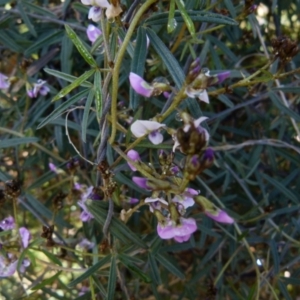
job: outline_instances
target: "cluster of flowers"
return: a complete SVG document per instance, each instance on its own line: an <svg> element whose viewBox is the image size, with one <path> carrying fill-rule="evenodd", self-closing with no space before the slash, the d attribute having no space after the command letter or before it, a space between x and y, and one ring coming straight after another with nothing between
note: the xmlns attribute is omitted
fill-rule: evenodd
<svg viewBox="0 0 300 300"><path fill-rule="evenodd" d="M200 124L208 118L201 115L197 120L193 120L187 113L182 113L181 118L184 124L181 128L175 130L154 120L136 120L131 126L131 131L135 137L139 138L148 135L149 140L156 145L163 143L163 135L160 130L164 129L171 135L174 141L173 151L168 154L161 150L159 154L159 161L161 169L160 175L152 166L147 165L142 162L138 152L134 150L130 150L127 154L129 167L134 171L139 170L150 175L148 178L140 177L133 177L132 180L141 188L152 191L151 197L147 197L145 201L158 219L157 232L162 239L169 239L174 238L175 241L182 242L188 241L193 233L197 230L196 220L192 218L185 218L187 208L192 207L196 202L201 205L206 215L216 221L229 224L235 221L224 211L216 208L214 204L204 197L199 195L199 191L193 189L188 187L189 181L193 179L212 164L214 157L212 149L206 148L209 138L209 133ZM192 63L192 64L185 83L185 90L182 96L184 98L188 97L197 98L209 104L209 100L206 88L214 84L220 83L226 79L230 74L226 72L221 73L216 76L210 76L208 69L201 69L199 59ZM132 87L137 93L145 97L151 97L174 90L165 80L161 81L154 80L151 85L141 77L134 73L130 73L129 81ZM173 163L174 154L177 148L186 155L183 169L181 169Z"/></svg>
<svg viewBox="0 0 300 300"><path fill-rule="evenodd" d="M19 259L16 258L13 253L7 253L6 257L1 254L0 255L0 278L2 277L6 277L11 276L16 272L18 264L20 265L18 270L22 273L24 273L26 269L30 264L30 260L26 258L24 259L19 263ZM27 248L29 244L30 238L31 240L31 235L29 231L26 227L20 227L18 231L19 233L20 240L21 246L23 250ZM13 230L15 227L15 222L14 217L10 216L0 221L0 227L2 231ZM2 249L3 245L4 244L0 244L0 249Z"/></svg>
<svg viewBox="0 0 300 300"><path fill-rule="evenodd" d="M88 18L94 20L92 21L96 22L100 21L101 17L101 9L105 9L106 10L105 14L108 19L114 18L120 15L123 11L120 5L120 2L115 0L116 1L112 1L111 5L107 0L81 0L81 2L85 5L87 5L92 6L89 11Z"/></svg>
<svg viewBox="0 0 300 300"><path fill-rule="evenodd" d="M28 83L27 94L30 98L36 98L40 95L45 96L49 93L50 89L49 87L45 85L46 83L47 82L40 79L38 81L31 86ZM11 83L9 78L5 75L1 73L0 74L0 89L5 90L6 90L10 87Z"/></svg>

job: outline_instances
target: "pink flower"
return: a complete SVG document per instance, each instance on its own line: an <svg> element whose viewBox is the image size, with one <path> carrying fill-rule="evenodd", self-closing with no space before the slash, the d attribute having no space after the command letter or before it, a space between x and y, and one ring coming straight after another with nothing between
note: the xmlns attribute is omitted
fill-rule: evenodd
<svg viewBox="0 0 300 300"><path fill-rule="evenodd" d="M218 84L223 82L225 80L230 76L230 71L225 71L223 72L222 72L216 75L218 79L218 83L217 81Z"/></svg>
<svg viewBox="0 0 300 300"><path fill-rule="evenodd" d="M88 239L84 238L78 245L78 247L82 248L91 249L95 246L95 243L89 241Z"/></svg>
<svg viewBox="0 0 300 300"><path fill-rule="evenodd" d="M207 211L205 211L205 213L207 216L215 221L222 223L230 224L234 223L234 219L229 216L225 211L218 209L216 213L211 213Z"/></svg>
<svg viewBox="0 0 300 300"><path fill-rule="evenodd" d="M56 165L52 163L49 163L48 165L50 170L55 173L59 173L58 172Z"/></svg>
<svg viewBox="0 0 300 300"><path fill-rule="evenodd" d="M149 84L140 76L132 72L130 72L129 78L131 86L137 93L145 97L151 97L154 90L154 88Z"/></svg>
<svg viewBox="0 0 300 300"><path fill-rule="evenodd" d="M14 229L15 227L15 221L13 217L11 216L10 216L6 218L1 221L0 222L0 227L3 231L10 230Z"/></svg>
<svg viewBox="0 0 300 300"><path fill-rule="evenodd" d="M147 178L139 177L132 177L132 181L137 184L137 185L143 189L149 190L152 189L148 187L150 186L147 185L148 180Z"/></svg>
<svg viewBox="0 0 300 300"><path fill-rule="evenodd" d="M15 261L7 265L6 263L6 259L1 254L0 257L0 278L12 276L15 272L17 268L18 260Z"/></svg>
<svg viewBox="0 0 300 300"><path fill-rule="evenodd" d="M0 89L8 89L10 85L10 82L8 81L8 77L5 75L1 73L0 74Z"/></svg>
<svg viewBox="0 0 300 300"><path fill-rule="evenodd" d="M129 150L127 153L128 158L129 158L133 161L135 162L140 161L140 157L138 152L132 149L133 150ZM129 162L127 162L132 171L136 171L137 169Z"/></svg>
<svg viewBox="0 0 300 300"><path fill-rule="evenodd" d="M161 210L162 206L160 205L163 204L167 206L168 206L168 202L162 198L155 198L149 197L145 199L145 203L149 203L149 208L151 212L154 212L154 210Z"/></svg>
<svg viewBox="0 0 300 300"><path fill-rule="evenodd" d="M88 39L89 39L93 44L97 39L102 33L102 31L93 25L92 24L88 25L88 26L86 31Z"/></svg>
<svg viewBox="0 0 300 300"><path fill-rule="evenodd" d="M101 18L101 8L96 6L92 6L89 11L88 18L89 19L90 19L95 22L99 22Z"/></svg>
<svg viewBox="0 0 300 300"><path fill-rule="evenodd" d="M36 98L40 94L44 96L46 96L50 90L49 87L45 86L46 81L40 79L36 82L38 83L34 83L33 88L28 90L27 91L27 95L31 98Z"/></svg>
<svg viewBox="0 0 300 300"><path fill-rule="evenodd" d="M160 223L158 223L157 228L158 235L163 239L169 239L174 238L176 241L181 243L189 240L193 232L194 233L197 229L197 227L195 219L191 218L180 218L180 224L176 224L175 222L170 219L166 219L166 221L164 225Z"/></svg>
<svg viewBox="0 0 300 300"><path fill-rule="evenodd" d="M184 192L184 193L180 195L177 195L171 200L176 203L180 203L185 209L194 205L195 201L194 202L193 196L198 195L198 191L195 190L191 188L187 188Z"/></svg>
<svg viewBox="0 0 300 300"><path fill-rule="evenodd" d="M19 228L19 233L22 241L22 245L24 249L28 247L29 242L31 238L31 235L28 229L24 227L20 227L22 228Z"/></svg>
<svg viewBox="0 0 300 300"><path fill-rule="evenodd" d="M91 214L87 208L85 203L89 197L92 192L94 188L93 186L90 186L84 194L82 194L81 199L81 200L77 202L78 204L83 210L81 213L80 218L83 221L81 222L86 222L94 218L92 214Z"/></svg>
<svg viewBox="0 0 300 300"><path fill-rule="evenodd" d="M29 259L25 258L22 262L19 269L21 273L24 273L27 267L30 266L31 263Z"/></svg>
<svg viewBox="0 0 300 300"><path fill-rule="evenodd" d="M131 130L134 135L135 136L139 138L147 134L149 139L152 143L156 145L162 143L163 139L163 135L158 131L161 128L165 126L165 124L162 124L158 122L154 121L136 120L131 126Z"/></svg>

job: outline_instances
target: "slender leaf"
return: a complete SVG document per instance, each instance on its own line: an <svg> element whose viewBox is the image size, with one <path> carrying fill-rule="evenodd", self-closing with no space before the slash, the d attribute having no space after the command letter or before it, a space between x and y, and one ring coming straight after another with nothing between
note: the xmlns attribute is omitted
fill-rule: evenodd
<svg viewBox="0 0 300 300"><path fill-rule="evenodd" d="M95 93L93 89L92 88L89 92L85 106L83 115L82 122L81 126L82 130L81 134L83 142L86 142L86 134L88 123L88 119L90 110L94 97Z"/></svg>
<svg viewBox="0 0 300 300"><path fill-rule="evenodd" d="M93 69L83 73L81 76L76 79L70 84L61 90L52 100L52 102L56 101L60 99L71 92L72 90L81 85L82 81L83 82L90 77L95 73L95 70Z"/></svg>
<svg viewBox="0 0 300 300"><path fill-rule="evenodd" d="M67 81L70 82L72 82L78 78L78 77L73 76L59 71L47 68L44 68L44 71L49 74ZM91 88L93 87L92 83L91 83L87 81L83 81L80 85L81 86L89 88Z"/></svg>
<svg viewBox="0 0 300 300"><path fill-rule="evenodd" d="M117 272L116 257L112 255L111 262L109 276L108 281L107 296L107 300L114 300L116 283L117 277Z"/></svg>
<svg viewBox="0 0 300 300"><path fill-rule="evenodd" d="M91 267L87 270L81 275L67 285L70 287L73 287L77 285L79 283L96 273L98 270L111 261L111 256L110 254L108 255L96 263Z"/></svg>
<svg viewBox="0 0 300 300"><path fill-rule="evenodd" d="M180 0L175 0L176 2L177 7L178 7L182 17L192 37L196 36L195 35L195 29L193 21L187 12L184 5L184 2Z"/></svg>
<svg viewBox="0 0 300 300"><path fill-rule="evenodd" d="M131 65L131 72L132 72L143 77L144 73L146 59L147 53L147 39L146 32L144 28L140 27L138 30L137 35L136 48L135 46L134 54ZM139 105L140 96L134 91L132 87L130 87L130 106L132 109L136 109Z"/></svg>
<svg viewBox="0 0 300 300"><path fill-rule="evenodd" d="M285 113L296 120L298 122L300 122L300 115L296 113L296 112L292 110L288 107L284 105L280 99L277 94L271 91L270 90L269 94L272 101L274 105L278 108L280 112L284 112Z"/></svg>
<svg viewBox="0 0 300 300"><path fill-rule="evenodd" d="M70 26L66 25L65 24L65 28L67 32L67 34L72 41L79 52L86 62L93 67L96 67L97 65L96 61L87 49L83 43L72 28Z"/></svg>
<svg viewBox="0 0 300 300"><path fill-rule="evenodd" d="M166 66L175 83L177 88L180 89L185 79L185 76L179 64L170 51L156 34L153 30L147 28L146 31L152 45Z"/></svg>
<svg viewBox="0 0 300 300"><path fill-rule="evenodd" d="M35 37L37 37L37 34L34 27L25 11L23 7L23 2L19 1L21 2L18 2L17 7L19 11L22 18L22 19L28 28L31 34Z"/></svg>
<svg viewBox="0 0 300 300"><path fill-rule="evenodd" d="M2 140L0 140L0 149L3 148L5 148L17 146L22 144L33 143L38 141L39 139L35 137L23 137L21 138L14 138Z"/></svg>
<svg viewBox="0 0 300 300"><path fill-rule="evenodd" d="M173 260L171 262L170 258L167 258L166 256L159 253L156 255L156 259L168 270L173 274L178 277L182 279L186 278L185 277L184 273L182 271Z"/></svg>
<svg viewBox="0 0 300 300"><path fill-rule="evenodd" d="M262 173L262 176L278 190L284 194L288 199L292 200L295 204L299 204L298 197L289 189L282 184L282 183L275 179L267 175Z"/></svg>
<svg viewBox="0 0 300 300"><path fill-rule="evenodd" d="M124 241L131 240L134 244L139 246L143 248L147 248L147 246L143 240L142 240L133 232L122 222L118 219L113 216L109 227L109 231L115 236L119 239ZM97 221L103 226L106 220L107 214L107 208L105 209L103 205L104 203L103 204L99 201L95 201L87 200L86 204L88 208L91 212Z"/></svg>
<svg viewBox="0 0 300 300"><path fill-rule="evenodd" d="M153 281L155 281L155 283L159 285L162 281L161 282L160 272L155 259L152 253L150 251L148 254L148 262L150 266L150 268L152 275Z"/></svg>
<svg viewBox="0 0 300 300"><path fill-rule="evenodd" d="M53 44L61 42L62 36L63 38L64 33L62 30L58 31L54 30L56 31L53 31L45 37L41 39L40 39L25 51L24 54L25 56L29 56L41 48L52 45Z"/></svg>
<svg viewBox="0 0 300 300"><path fill-rule="evenodd" d="M87 89L78 93L72 97L70 97L67 101L63 103L58 107L49 115L38 125L37 129L39 129L55 119L62 114L72 105L81 99L87 94L88 90Z"/></svg>
<svg viewBox="0 0 300 300"><path fill-rule="evenodd" d="M32 290L38 290L47 285L50 285L61 275L62 271L59 271L59 272L49 278L48 278L44 280L40 283L32 287Z"/></svg>
<svg viewBox="0 0 300 300"><path fill-rule="evenodd" d="M220 14L213 13L204 11L187 11L187 13L192 21L197 22L203 22L228 25L238 25L238 23L233 19ZM145 21L146 26L162 25L167 24L169 15L168 13L159 13L152 16ZM174 19L175 19L177 23L181 23L185 21L180 12L181 11L175 11Z"/></svg>
<svg viewBox="0 0 300 300"><path fill-rule="evenodd" d="M102 116L103 103L102 94L102 85L101 72L98 70L97 70L94 77L94 82L95 98L96 112L96 116L99 123Z"/></svg>

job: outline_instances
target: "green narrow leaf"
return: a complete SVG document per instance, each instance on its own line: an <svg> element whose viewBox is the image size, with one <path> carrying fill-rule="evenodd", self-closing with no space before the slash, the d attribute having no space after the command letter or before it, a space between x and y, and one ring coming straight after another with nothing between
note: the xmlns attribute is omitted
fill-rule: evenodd
<svg viewBox="0 0 300 300"><path fill-rule="evenodd" d="M186 278L184 274L177 265L175 261L171 261L170 258L168 258L165 256L159 253L156 255L156 259L168 270L173 274L178 277L182 279Z"/></svg>
<svg viewBox="0 0 300 300"><path fill-rule="evenodd" d="M284 112L285 113L294 119L296 120L294 121L300 122L300 115L296 113L296 112L292 110L288 107L283 104L281 100L278 96L277 94L272 91L270 91L269 94L272 101L274 105L278 108L280 112Z"/></svg>
<svg viewBox="0 0 300 300"><path fill-rule="evenodd" d="M28 16L25 11L23 7L22 2L18 2L17 7L19 11L22 18L22 19L28 28L31 34L35 37L37 37L37 34L35 30L33 25L28 17Z"/></svg>
<svg viewBox="0 0 300 300"><path fill-rule="evenodd" d="M158 285L162 284L161 283L160 271L159 270L155 259L152 253L150 251L148 254L148 262L150 266L151 274L154 282Z"/></svg>
<svg viewBox="0 0 300 300"><path fill-rule="evenodd" d="M52 100L52 102L56 101L60 99L71 92L74 89L79 86L83 82L93 75L96 72L94 71L96 70L92 69L88 71L87 71L79 77L76 79L70 84L61 90Z"/></svg>
<svg viewBox="0 0 300 300"><path fill-rule="evenodd" d="M25 196L27 200L31 207L31 209L38 213L38 214L48 220L53 220L54 224L56 224L60 226L70 228L70 224L65 221L57 216L53 219L53 214L51 210L47 208L44 204L39 201L33 196L32 195L27 193Z"/></svg>
<svg viewBox="0 0 300 300"><path fill-rule="evenodd" d="M73 287L77 285L79 283L91 276L96 272L102 267L107 264L111 261L111 254L108 255L96 263L91 267L87 270L81 275L67 285L70 287Z"/></svg>
<svg viewBox="0 0 300 300"><path fill-rule="evenodd" d="M97 70L94 77L94 82L95 98L96 112L96 116L99 123L102 116L103 103L102 94L102 83L101 72L98 70Z"/></svg>
<svg viewBox="0 0 300 300"><path fill-rule="evenodd" d="M25 56L29 56L41 48L42 48L49 45L61 42L62 37L64 33L62 30L58 31L54 30L56 31L53 31L44 38L40 39L30 47L26 49L26 50L24 53Z"/></svg>
<svg viewBox="0 0 300 300"><path fill-rule="evenodd" d="M0 140L0 149L3 148L13 147L21 144L25 144L30 143L37 142L39 139L35 137L23 137L21 138L14 138L2 140Z"/></svg>
<svg viewBox="0 0 300 300"><path fill-rule="evenodd" d="M179 0L175 0L178 8L187 27L192 37L195 37L195 29L194 24L191 18L188 14L185 8L184 3L183 1Z"/></svg>
<svg viewBox="0 0 300 300"><path fill-rule="evenodd" d="M65 35L62 40L61 47L60 58L61 64L61 68L62 72L69 74L70 74L72 69L73 63L72 53L73 51L73 44L70 40L67 35Z"/></svg>
<svg viewBox="0 0 300 300"><path fill-rule="evenodd" d="M174 81L177 88L180 89L185 80L185 76L178 62L170 51L156 34L153 30L147 28L146 31L152 45L166 66L170 75L171 75Z"/></svg>
<svg viewBox="0 0 300 300"><path fill-rule="evenodd" d="M147 38L145 29L143 27L139 27L137 34L136 45L134 52L134 54L131 65L131 72L132 72L142 77L143 77L145 68L145 65L147 53ZM130 87L130 108L135 109L139 106L139 104L140 96L135 92L131 86Z"/></svg>
<svg viewBox="0 0 300 300"><path fill-rule="evenodd" d="M5 31L6 30L1 29L0 32L0 40L1 44L6 46L7 47L11 50L18 53L24 52L23 51L22 47L17 44L14 39L11 38Z"/></svg>
<svg viewBox="0 0 300 300"><path fill-rule="evenodd" d="M93 67L96 67L97 65L96 61L95 60L88 50L86 48L83 43L72 28L70 26L66 25L65 24L65 28L67 32L67 34L72 41L79 52L86 62Z"/></svg>
<svg viewBox="0 0 300 300"><path fill-rule="evenodd" d="M122 241L127 242L128 244L128 240L132 241L134 244L139 246L143 248L147 248L147 246L143 240L142 240L133 232L121 221L113 216L109 227L109 231L116 237ZM106 220L107 214L107 203L104 203L100 201L95 201L87 200L86 204L89 210L93 215L99 224L103 226ZM106 208L104 206L105 204Z"/></svg>
<svg viewBox="0 0 300 300"><path fill-rule="evenodd" d="M238 25L238 22L231 18L223 15L209 12L205 11L194 11L188 10L187 13L192 21L197 22L203 22L219 24L230 25ZM158 13L145 20L145 25L150 26L159 25L163 25L168 23L169 15L168 11L163 13ZM174 18L178 24L184 22L183 16L181 15L180 11L175 11Z"/></svg>
<svg viewBox="0 0 300 300"><path fill-rule="evenodd" d="M279 191L283 194L289 199L294 202L295 205L299 204L298 202L298 198L291 190L286 187L280 182L271 177L266 174L261 173L261 175Z"/></svg>
<svg viewBox="0 0 300 300"><path fill-rule="evenodd" d="M270 245L270 249L273 257L274 271L275 275L279 273L280 269L280 264L278 251L277 246L274 240L272 239L271 238L269 243Z"/></svg>
<svg viewBox="0 0 300 300"><path fill-rule="evenodd" d="M49 10L45 9L40 6L38 6L32 3L22 0L22 4L28 8L33 10L35 12L42 15L48 16L52 18L57 19L57 16Z"/></svg>
<svg viewBox="0 0 300 300"><path fill-rule="evenodd" d="M127 46L127 52L131 58L133 58L134 52L134 48L131 42L129 42ZM122 27L120 26L118 29L118 35L122 41L125 39L126 33Z"/></svg>
<svg viewBox="0 0 300 300"><path fill-rule="evenodd" d="M169 34L173 32L175 29L177 25L177 22L174 17L175 13L175 0L171 0L170 3L169 13L168 17L167 30Z"/></svg>
<svg viewBox="0 0 300 300"><path fill-rule="evenodd" d="M40 283L35 286L34 286L30 289L35 290L36 290L40 289L45 286L47 285L51 285L60 275L63 272L61 271L60 271L51 277L44 280Z"/></svg>
<svg viewBox="0 0 300 300"><path fill-rule="evenodd" d="M78 101L86 95L88 91L88 89L86 89L82 91L71 97L66 101L63 103L58 107L49 115L37 126L37 129L39 129L46 125L48 123L52 121L62 114L72 105Z"/></svg>
<svg viewBox="0 0 300 300"><path fill-rule="evenodd" d="M273 91L277 91L280 90L284 92L296 93L300 93L300 87L290 86L291 87L287 86L282 86L280 87L276 87L272 88Z"/></svg>
<svg viewBox="0 0 300 300"><path fill-rule="evenodd" d="M78 78L76 77L71 75L55 70L47 68L44 68L44 71L49 74L62 79L69 82L72 82ZM80 84L80 86L91 88L93 87L92 83L88 82L89 81L85 81Z"/></svg>
<svg viewBox="0 0 300 300"><path fill-rule="evenodd" d="M285 284L280 280L278 280L278 286L281 292L284 297L285 300L292 300L292 299L289 293Z"/></svg>
<svg viewBox="0 0 300 300"><path fill-rule="evenodd" d="M108 280L107 295L107 300L114 300L115 291L117 276L117 272L116 267L117 269L116 262L116 257L114 256L112 256Z"/></svg>
<svg viewBox="0 0 300 300"><path fill-rule="evenodd" d="M92 102L94 98L95 92L93 89L91 89L88 95L87 100L85 104L84 112L83 115L81 127L82 129L82 139L85 144L86 141L86 133L87 129L88 121L89 114Z"/></svg>
<svg viewBox="0 0 300 300"><path fill-rule="evenodd" d="M44 249L43 248L42 253L46 256L47 256L49 260L55 264L56 264L60 266L62 266L62 263L58 257L54 254Z"/></svg>
<svg viewBox="0 0 300 300"><path fill-rule="evenodd" d="M128 258L123 256L125 255L118 255L118 257L123 264L131 271L134 273L146 283L148 283L152 282L151 278L140 269L140 268L136 266L131 262L127 259Z"/></svg>

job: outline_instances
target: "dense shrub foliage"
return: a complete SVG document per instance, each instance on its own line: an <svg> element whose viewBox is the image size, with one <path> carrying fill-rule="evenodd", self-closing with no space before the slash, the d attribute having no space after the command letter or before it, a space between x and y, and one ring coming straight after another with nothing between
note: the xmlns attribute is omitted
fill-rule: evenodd
<svg viewBox="0 0 300 300"><path fill-rule="evenodd" d="M0 225L0 299L9 299L281 299L298 299L300 295L299 243L300 146L299 84L300 58L298 51L300 1L280 0L274 1L230 0L219 1L191 0L187 1L129 0L43 0L0 0Z"/></svg>

